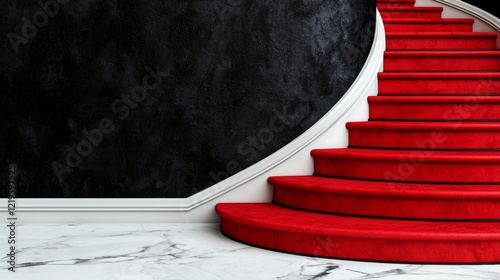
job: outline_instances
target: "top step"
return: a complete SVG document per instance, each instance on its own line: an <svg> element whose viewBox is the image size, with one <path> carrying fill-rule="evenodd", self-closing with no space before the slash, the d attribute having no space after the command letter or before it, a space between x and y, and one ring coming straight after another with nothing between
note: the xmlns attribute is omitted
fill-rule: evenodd
<svg viewBox="0 0 500 280"><path fill-rule="evenodd" d="M389 19L396 18L430 18L437 19L441 18L441 14L444 8L441 7L401 7L397 8L378 8L384 21Z"/></svg>
<svg viewBox="0 0 500 280"><path fill-rule="evenodd" d="M394 9L403 8L414 7L414 3L383 3L381 4L377 3L377 5L376 5L378 9Z"/></svg>
<svg viewBox="0 0 500 280"><path fill-rule="evenodd" d="M414 0L377 0L376 2L378 6L378 4L399 5L414 5L416 1Z"/></svg>
<svg viewBox="0 0 500 280"><path fill-rule="evenodd" d="M404 4L409 3L415 4L416 0L377 0L376 2L377 4L381 3L385 4L398 3L403 3L401 4L406 3Z"/></svg>

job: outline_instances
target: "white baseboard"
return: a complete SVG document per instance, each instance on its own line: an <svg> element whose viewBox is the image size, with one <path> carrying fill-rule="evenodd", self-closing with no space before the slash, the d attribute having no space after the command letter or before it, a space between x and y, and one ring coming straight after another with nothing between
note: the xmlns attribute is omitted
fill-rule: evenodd
<svg viewBox="0 0 500 280"><path fill-rule="evenodd" d="M90 222L218 222L219 220L214 210L216 204L220 202L270 202L272 198L272 191L267 182L268 176L285 175L300 175L313 173L313 166L310 150L315 148L330 147L347 147L347 131L344 124L349 121L368 120L368 109L367 96L377 94L377 72L382 71L383 61L383 53L385 49L385 34L381 17L377 10L376 29L370 53L360 73L348 91L334 107L314 125L296 139L268 157L225 180L188 198L178 199L21 199L17 199L16 211L20 222L62 222L67 223ZM7 205L6 199L1 199L0 204Z"/></svg>

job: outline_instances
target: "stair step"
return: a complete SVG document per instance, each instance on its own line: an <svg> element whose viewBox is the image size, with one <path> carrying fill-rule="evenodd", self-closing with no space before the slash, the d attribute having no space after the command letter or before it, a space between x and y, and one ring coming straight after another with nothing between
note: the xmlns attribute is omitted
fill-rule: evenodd
<svg viewBox="0 0 500 280"><path fill-rule="evenodd" d="M428 73L410 72L406 73L388 72L378 73L378 89L380 95L387 94L428 94L487 94L500 93L500 72L495 72L459 73L433 72Z"/></svg>
<svg viewBox="0 0 500 280"><path fill-rule="evenodd" d="M414 5L416 1L414 0L377 0L376 3L379 4L412 4Z"/></svg>
<svg viewBox="0 0 500 280"><path fill-rule="evenodd" d="M376 3L377 4L382 4L403 5L413 5L417 2L414 0L377 0Z"/></svg>
<svg viewBox="0 0 500 280"><path fill-rule="evenodd" d="M284 206L319 212L376 217L411 219L490 220L500 220L500 185L489 186L479 185L439 185L379 182L320 177L316 176L275 176L269 178L268 182L273 186L273 201Z"/></svg>
<svg viewBox="0 0 500 280"><path fill-rule="evenodd" d="M500 71L500 51L386 51L384 55L384 71Z"/></svg>
<svg viewBox="0 0 500 280"><path fill-rule="evenodd" d="M373 261L432 263L488 263L498 261L498 253L500 249L500 223L411 221L350 217L299 211L265 203L224 203L216 205L216 211L221 217L221 230L227 235L239 241L265 248L285 252L324 257Z"/></svg>
<svg viewBox="0 0 500 280"><path fill-rule="evenodd" d="M376 6L379 9L389 10L394 9L409 8L414 7L415 4L413 3L377 3Z"/></svg>
<svg viewBox="0 0 500 280"><path fill-rule="evenodd" d="M348 122L346 126L349 132L349 147L385 148L394 149L424 149L453 150L482 150L493 149L500 150L500 122L469 122L465 123L459 122L399 122L377 121L370 121L366 122Z"/></svg>
<svg viewBox="0 0 500 280"><path fill-rule="evenodd" d="M338 149L316 149L311 151L314 161L314 174L349 179L353 178L373 180L428 183L455 183L459 184L474 183L500 184L500 151L436 151L432 149L410 150L391 150L369 149L342 148Z"/></svg>
<svg viewBox="0 0 500 280"><path fill-rule="evenodd" d="M470 96L368 96L370 120L419 120L448 121L455 121L458 123L465 121L500 121L500 96Z"/></svg>
<svg viewBox="0 0 500 280"><path fill-rule="evenodd" d="M496 50L496 40L497 34L494 32L421 32L417 33L411 32L388 32L386 35L386 46L387 50L425 50L437 50L441 49L450 50Z"/></svg>
<svg viewBox="0 0 500 280"><path fill-rule="evenodd" d="M399 18L432 18L437 19L441 18L441 14L444 8L441 7L402 7L398 8L378 8L384 22L388 19Z"/></svg>
<svg viewBox="0 0 500 280"><path fill-rule="evenodd" d="M425 19L427 18L419 19L393 18L391 19L386 19L384 24L386 32L472 32L474 20L472 19L456 19L452 18L440 19Z"/></svg>

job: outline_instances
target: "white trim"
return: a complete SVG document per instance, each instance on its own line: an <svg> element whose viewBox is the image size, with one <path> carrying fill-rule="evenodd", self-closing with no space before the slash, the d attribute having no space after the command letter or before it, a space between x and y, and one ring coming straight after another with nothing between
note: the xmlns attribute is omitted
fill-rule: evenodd
<svg viewBox="0 0 500 280"><path fill-rule="evenodd" d="M223 201L270 201L270 191L266 181L268 176L275 175L304 173L311 174L312 170L312 162L309 155L310 149L322 146L337 147L345 147L347 143L347 132L344 122L358 120L367 120L368 114L367 95L377 95L377 73L382 70L383 60L383 53L385 49L385 34L381 17L377 9L375 37L369 55L359 75L346 93L329 112L305 132L288 144L268 157L225 180L188 198L178 199L17 199L17 209L23 222L117 222L121 221L140 222L215 222L217 218L213 210L216 203ZM6 199L1 199L0 204L7 205ZM121 217L116 216L121 213Z"/></svg>

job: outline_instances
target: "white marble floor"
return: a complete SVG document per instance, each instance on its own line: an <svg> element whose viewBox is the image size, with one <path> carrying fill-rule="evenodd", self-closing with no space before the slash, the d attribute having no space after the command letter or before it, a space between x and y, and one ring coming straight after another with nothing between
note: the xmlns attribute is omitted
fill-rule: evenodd
<svg viewBox="0 0 500 280"><path fill-rule="evenodd" d="M331 279L339 280L348 279L372 279L395 280L423 279L427 280L500 279L500 265L461 265L451 266L392 264L347 261L297 256L250 247L231 240L220 234L218 224L18 224L16 239L18 247L16 258L16 272L9 271L7 260L8 246L7 241L8 233L6 225L0 229L0 279L53 280L131 280L162 279L175 280L188 279L199 280L228 279L232 280L247 279L263 280L267 279L292 280L312 279L316 280Z"/></svg>

